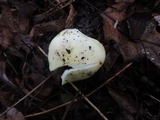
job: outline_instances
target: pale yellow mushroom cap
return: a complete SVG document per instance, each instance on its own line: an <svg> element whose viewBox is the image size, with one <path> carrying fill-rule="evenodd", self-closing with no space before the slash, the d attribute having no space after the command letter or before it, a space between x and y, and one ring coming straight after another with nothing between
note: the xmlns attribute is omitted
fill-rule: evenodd
<svg viewBox="0 0 160 120"><path fill-rule="evenodd" d="M64 85L66 83L75 81L82 80L86 79L90 77L96 72L99 70L99 69L103 64L105 60L105 56L106 56L104 47L103 46L100 42L95 39L89 37L80 32L79 30L75 29L66 29L62 31L54 38L53 38L49 46L48 59L49 63L49 67L50 71L52 71L58 68L64 66L68 66L73 68L65 70L61 77L62 81L62 85Z"/></svg>

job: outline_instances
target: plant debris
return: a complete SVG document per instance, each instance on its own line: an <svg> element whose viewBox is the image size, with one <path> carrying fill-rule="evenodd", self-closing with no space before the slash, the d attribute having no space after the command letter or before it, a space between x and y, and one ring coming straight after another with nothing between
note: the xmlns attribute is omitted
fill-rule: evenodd
<svg viewBox="0 0 160 120"><path fill-rule="evenodd" d="M160 4L159 0L99 0L25 0L1 0L0 3L0 115L0 119L13 120L21 120L28 119L33 120L37 119L41 120L45 119L50 120L84 120L88 119L107 120L160 120L159 112L160 104L160 81L159 83L160 75ZM61 67L52 72L49 71L49 66L47 58L48 47L52 39L61 31L68 28L75 28L88 36L96 39L104 45L106 53L106 59L101 69L91 77L83 81L78 81L71 84L61 85L61 76L64 70L68 69L68 66Z"/></svg>

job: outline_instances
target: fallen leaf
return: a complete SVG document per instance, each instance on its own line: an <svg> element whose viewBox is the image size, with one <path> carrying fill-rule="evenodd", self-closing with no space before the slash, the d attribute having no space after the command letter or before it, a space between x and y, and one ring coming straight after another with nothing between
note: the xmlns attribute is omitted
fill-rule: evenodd
<svg viewBox="0 0 160 120"><path fill-rule="evenodd" d="M136 12L129 17L121 22L117 25L117 29L123 33L129 36L131 40L135 41L139 40L138 41L142 38L142 36L146 28L146 26L151 18L151 15L148 13L138 13ZM134 26L138 26L138 30L137 27Z"/></svg>
<svg viewBox="0 0 160 120"><path fill-rule="evenodd" d="M112 20L103 14L102 15L102 16L104 23L103 27L105 40L109 42L111 40L116 42L118 47L119 47L121 53L125 62L128 61L126 62L132 61L136 59L138 54L139 54L138 51L138 46L136 46L136 43L130 42L126 36L121 34L118 30L114 28L114 24ZM114 59L116 59L115 57Z"/></svg>
<svg viewBox="0 0 160 120"><path fill-rule="evenodd" d="M10 54L14 56L21 57L19 58L24 58L23 52L19 50L21 49L26 51L27 52L29 51L26 45L24 44L23 43L20 38L20 34L18 33L19 31L18 25L13 22L14 20L15 22L15 16L12 15L12 11L10 10L9 6L6 5L2 5L2 13L0 15L1 16L0 19L0 46L2 46L2 47L6 53ZM11 19L8 19L9 18Z"/></svg>
<svg viewBox="0 0 160 120"><path fill-rule="evenodd" d="M27 94L38 85L44 80L45 80L45 76L44 76L37 72L33 72L32 70L32 73L28 74L26 73L23 78L23 81L17 81L21 83L16 83L19 84L21 87L22 91L26 94ZM31 99L35 99L40 101L49 95L54 88L53 83L52 85L50 81L46 81L48 82L45 82L43 86L42 86L38 89L31 95L29 96L33 98Z"/></svg>
<svg viewBox="0 0 160 120"><path fill-rule="evenodd" d="M37 24L33 27L29 34L30 38L36 37L44 35L45 32L58 32L62 30L65 26L65 18L64 17L58 20L56 20L50 21L45 23Z"/></svg>
<svg viewBox="0 0 160 120"><path fill-rule="evenodd" d="M124 62L135 61L136 59L136 61L146 57L158 67L160 68L160 60L159 56L160 52L160 45L159 38L160 40L160 35L156 30L157 24L153 19L153 17L151 17L150 13L134 13L134 14L124 20L120 23L119 24L122 28L126 28L122 30L118 28L115 28L114 21L111 19L105 14L101 14L101 15L103 19L104 23L103 27L105 40L108 42L112 40L113 41L114 40L119 48L121 53L124 60ZM136 24L139 27L135 27ZM124 24L122 26L122 23L126 23Z"/></svg>
<svg viewBox="0 0 160 120"><path fill-rule="evenodd" d="M125 14L127 7L135 1L136 0L115 0L116 4L114 4L110 7L106 9L103 13L103 14L107 15L110 19L114 20L115 23L117 19L119 22L120 22L126 18L126 14Z"/></svg>
<svg viewBox="0 0 160 120"><path fill-rule="evenodd" d="M25 118L21 112L19 112L16 108L12 108L7 112L6 116L7 118L5 120L25 120ZM1 118L0 116L0 120L4 120L3 116Z"/></svg>
<svg viewBox="0 0 160 120"><path fill-rule="evenodd" d="M109 93L113 99L114 99L121 109L125 110L127 112L132 115L134 115L137 111L136 110L136 106L134 101L132 97L128 95L125 94L125 95L110 88L108 89L109 91Z"/></svg>
<svg viewBox="0 0 160 120"><path fill-rule="evenodd" d="M30 19L33 15L33 14L37 7L35 6L37 5L32 2L28 2L24 3L25 4L19 2L19 4L16 4L15 7L16 7L18 11L17 20L19 27L19 33L24 34L28 34L28 33L30 26Z"/></svg>

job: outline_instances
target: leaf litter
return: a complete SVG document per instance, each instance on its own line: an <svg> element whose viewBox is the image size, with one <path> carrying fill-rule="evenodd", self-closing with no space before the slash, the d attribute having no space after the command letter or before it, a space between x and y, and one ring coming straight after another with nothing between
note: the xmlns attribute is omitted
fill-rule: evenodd
<svg viewBox="0 0 160 120"><path fill-rule="evenodd" d="M106 119L117 120L156 119L160 119L159 112L159 102L160 82L159 84L160 72L160 29L159 25L160 3L158 0L153 1L145 0L140 1L136 0L84 0L80 1L64 0L48 0L44 1L32 0L25 1L21 0L10 0L0 2L0 87L0 110L2 114L9 106L16 105L1 116L1 118L22 120L27 119L46 119L50 120L55 119L75 119ZM98 39L105 47L107 57L104 65L93 77L81 82L75 82L74 84L79 90L77 91L69 84L61 86L60 76L67 67L57 69L56 71L50 72L48 66L47 56L48 50L48 46L53 37L66 28L77 28L85 34L91 37ZM126 67L127 63L130 63L130 67ZM41 86L37 87L40 83L44 83ZM86 97L89 101L85 101ZM22 102L18 102L21 98ZM68 103L70 107L67 107Z"/></svg>

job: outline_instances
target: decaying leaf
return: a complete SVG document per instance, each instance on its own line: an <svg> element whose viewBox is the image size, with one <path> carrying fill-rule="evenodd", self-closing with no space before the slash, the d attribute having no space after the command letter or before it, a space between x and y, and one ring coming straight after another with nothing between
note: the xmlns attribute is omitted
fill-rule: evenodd
<svg viewBox="0 0 160 120"><path fill-rule="evenodd" d="M58 20L48 21L50 22L40 24L36 24L32 29L29 34L30 38L36 37L39 36L43 36L45 32L60 32L65 26L65 18L62 17L62 18Z"/></svg>
<svg viewBox="0 0 160 120"><path fill-rule="evenodd" d="M130 42L127 37L121 34L118 30L114 28L114 24L113 21L106 16L102 14L103 20L104 20L104 24L103 27L104 31L105 35L104 33L105 40L109 41L111 40L115 40L113 41L117 42L117 46L118 46L123 57L124 61L130 61L134 60L137 56L139 54L137 50L138 50L138 46L134 45L137 43Z"/></svg>
<svg viewBox="0 0 160 120"><path fill-rule="evenodd" d="M160 86L159 82L160 74L160 59L160 32L160 1L158 0L102 0L31 0L27 1L23 0L0 0L0 101L1 113L14 104L17 103L16 106L5 114L6 120L24 120L24 116L28 119L36 119L35 115L41 115L36 118L51 120L56 119L60 119L64 116L68 119L102 119L99 114L102 114L110 120L143 120L160 119L159 110L159 102ZM57 34L65 28L76 28L88 36L98 39L104 46L106 51L106 59L102 69L97 72L94 76L89 79L82 82L83 83L77 82L73 83L81 90L77 91L87 96L88 99L97 107L95 111L87 102L83 102L83 97L78 95L75 104L72 108L68 107L64 107L70 99L66 99L76 94L75 90L68 84L64 86L60 86L61 76L65 69L69 69L68 65L58 69L53 72L49 72L47 57L48 47L51 40ZM30 94L27 94L31 91L41 83L44 84ZM126 62L131 62L129 67L125 67ZM106 83L107 80L108 84L100 88L101 84ZM28 96L23 99L20 99L27 95ZM0 120L4 120L1 116ZM20 103L16 102L22 100ZM95 94L89 94L95 92Z"/></svg>
<svg viewBox="0 0 160 120"><path fill-rule="evenodd" d="M118 93L118 92L111 89L109 89L109 92L112 97L120 107L122 109L128 112L129 114L134 115L136 113L136 109L135 102L131 96L123 95L122 93Z"/></svg>
<svg viewBox="0 0 160 120"><path fill-rule="evenodd" d="M6 115L6 119L5 120L25 120L25 118L21 112L20 112L15 108L11 108L7 113ZM0 120L4 120L4 118L5 118L3 115L1 118L0 116Z"/></svg>
<svg viewBox="0 0 160 120"><path fill-rule="evenodd" d="M125 62L126 61L134 61L139 59L143 57L146 57L151 61L157 66L160 67L160 63L159 54L160 50L159 43L160 36L158 32L156 30L157 24L154 20L153 22L153 17L149 16L149 14L148 12L147 14L148 16L145 15L146 13L135 13L121 22L119 24L120 27L116 28L115 29L113 20L108 17L105 12L105 14L102 14L103 19L104 21L104 25L103 25L105 40L109 41L112 40L116 41ZM137 25L137 27L134 26Z"/></svg>
<svg viewBox="0 0 160 120"><path fill-rule="evenodd" d="M104 12L103 14L107 15L107 16L115 22L116 22L117 19L119 22L125 19L127 15L126 15L125 11L126 12L127 7L133 3L135 1L133 0L115 0L116 4L113 4L112 7L107 8Z"/></svg>
<svg viewBox="0 0 160 120"><path fill-rule="evenodd" d="M14 56L19 56L17 57L23 58L23 54L22 51L18 51L21 49L25 50L27 53L28 49L27 47L21 40L19 31L19 27L14 21L16 16L13 16L12 12L9 7L10 6L4 5L2 5L2 13L0 15L1 16L0 19L0 26L1 30L0 35L0 47L1 45L3 49L7 51L6 52ZM9 18L11 19L8 19Z"/></svg>

